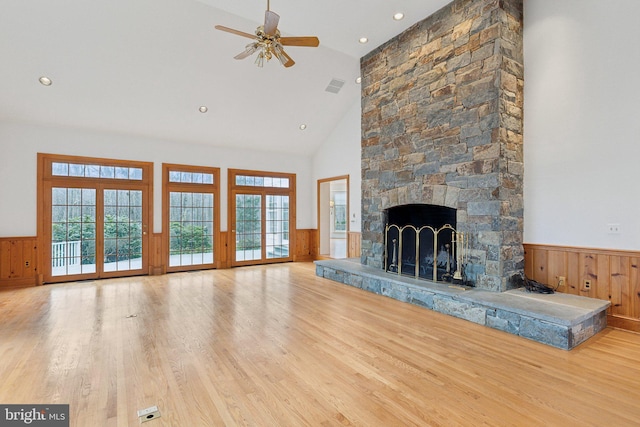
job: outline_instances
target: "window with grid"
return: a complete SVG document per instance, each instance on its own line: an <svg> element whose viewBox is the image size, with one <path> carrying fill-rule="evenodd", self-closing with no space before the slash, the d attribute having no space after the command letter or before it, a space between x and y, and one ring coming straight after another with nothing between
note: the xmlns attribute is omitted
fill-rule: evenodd
<svg viewBox="0 0 640 427"><path fill-rule="evenodd" d="M219 177L219 172L217 168L198 167L183 165L173 165L163 164L166 180L165 211L168 212L167 224L168 236L168 269L173 271L214 266L215 258L216 213L217 184Z"/></svg>
<svg viewBox="0 0 640 427"><path fill-rule="evenodd" d="M234 210L230 211L233 237L232 264L238 265L291 260L291 232L290 227L294 217L294 213L291 209L295 199L295 174L239 170L229 170L229 201Z"/></svg>

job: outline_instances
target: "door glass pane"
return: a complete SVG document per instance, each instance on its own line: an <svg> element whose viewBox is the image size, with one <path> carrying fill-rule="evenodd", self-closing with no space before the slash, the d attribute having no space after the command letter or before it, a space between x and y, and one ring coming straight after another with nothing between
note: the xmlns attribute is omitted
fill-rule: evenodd
<svg viewBox="0 0 640 427"><path fill-rule="evenodd" d="M96 267L95 241L96 217L96 189L65 188L53 187L52 192L52 210L51 215L52 231L52 276L58 276L91 273L95 273Z"/></svg>
<svg viewBox="0 0 640 427"><path fill-rule="evenodd" d="M235 261L261 260L262 234L261 205L261 195L252 195L238 194L236 197L236 248Z"/></svg>
<svg viewBox="0 0 640 427"><path fill-rule="evenodd" d="M170 192L169 202L170 218L170 253L169 266L183 266L209 264L214 262L213 249L213 194L208 193Z"/></svg>
<svg viewBox="0 0 640 427"><path fill-rule="evenodd" d="M347 212L346 199L346 192L339 191L332 193L333 211L333 218L332 231L341 232L346 232L347 220L346 216Z"/></svg>
<svg viewBox="0 0 640 427"><path fill-rule="evenodd" d="M289 197L281 195L266 195L267 208L266 215L266 255L267 259L281 258L285 258L289 257Z"/></svg>
<svg viewBox="0 0 640 427"><path fill-rule="evenodd" d="M105 189L104 197L104 272L135 270L142 269L142 217L141 213L142 207L142 191L136 190L117 190Z"/></svg>

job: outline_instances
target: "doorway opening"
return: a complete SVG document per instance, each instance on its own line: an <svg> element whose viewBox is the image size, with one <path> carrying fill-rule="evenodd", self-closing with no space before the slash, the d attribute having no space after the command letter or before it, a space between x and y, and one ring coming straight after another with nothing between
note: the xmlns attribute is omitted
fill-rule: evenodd
<svg viewBox="0 0 640 427"><path fill-rule="evenodd" d="M320 257L340 259L348 257L348 252L349 244L348 240L349 232L349 175L318 180L318 253Z"/></svg>

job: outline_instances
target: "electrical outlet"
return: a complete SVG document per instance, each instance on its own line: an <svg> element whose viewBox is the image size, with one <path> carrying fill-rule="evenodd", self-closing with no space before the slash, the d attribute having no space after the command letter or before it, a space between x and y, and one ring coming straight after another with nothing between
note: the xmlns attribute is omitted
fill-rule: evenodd
<svg viewBox="0 0 640 427"><path fill-rule="evenodd" d="M621 232L621 225L618 223L609 223L611 224L607 224L607 232L610 234L620 234Z"/></svg>
<svg viewBox="0 0 640 427"><path fill-rule="evenodd" d="M591 281L589 280L584 280L584 288L586 289L590 289L591 285Z"/></svg>
<svg viewBox="0 0 640 427"><path fill-rule="evenodd" d="M563 276L559 276L558 279L558 288L566 286L566 278Z"/></svg>
<svg viewBox="0 0 640 427"><path fill-rule="evenodd" d="M29 267L30 265L30 261L26 260L28 261L25 261L25 267Z"/></svg>

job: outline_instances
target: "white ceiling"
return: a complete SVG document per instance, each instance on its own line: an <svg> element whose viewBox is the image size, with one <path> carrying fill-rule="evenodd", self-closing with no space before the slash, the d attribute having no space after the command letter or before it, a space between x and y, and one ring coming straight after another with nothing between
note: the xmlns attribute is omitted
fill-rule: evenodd
<svg viewBox="0 0 640 427"><path fill-rule="evenodd" d="M360 98L360 87L354 82L359 72L359 58L415 23L425 18L446 4L449 0L332 0L314 1L272 0L269 8L281 16L279 28L284 36L319 36L319 48L287 47L287 52L296 62L295 66L285 69L275 58L260 69L253 64L254 56L238 62L232 58L251 40L213 29L218 24L250 33L264 20L265 0L3 0L0 15L0 120L75 127L223 146L311 154L322 144L345 114ZM346 82L339 94L326 92L325 88L334 77ZM38 84L39 76L51 77L53 83L49 88ZM395 22L391 16L398 11L405 12L405 20ZM364 35L370 42L362 46L357 40ZM202 104L210 109L205 115L197 110ZM303 122L309 126L303 132L298 129Z"/></svg>

